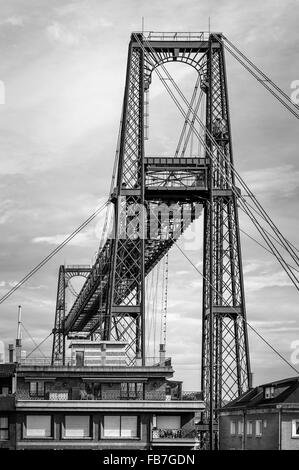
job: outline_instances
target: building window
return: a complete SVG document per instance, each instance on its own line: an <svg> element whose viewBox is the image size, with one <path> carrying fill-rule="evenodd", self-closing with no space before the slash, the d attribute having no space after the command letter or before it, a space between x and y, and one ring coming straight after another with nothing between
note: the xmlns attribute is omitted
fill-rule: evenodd
<svg viewBox="0 0 299 470"><path fill-rule="evenodd" d="M7 416L0 416L0 441L7 440L9 439L9 421Z"/></svg>
<svg viewBox="0 0 299 470"><path fill-rule="evenodd" d="M129 382L123 382L125 383L121 383L121 398L126 399L138 399L136 398L142 399L143 397L143 383Z"/></svg>
<svg viewBox="0 0 299 470"><path fill-rule="evenodd" d="M103 438L138 438L138 420L137 416L119 416L114 415L109 416L105 415L104 418L104 427Z"/></svg>
<svg viewBox="0 0 299 470"><path fill-rule="evenodd" d="M262 420L256 420L256 428L255 433L256 437L258 437L262 436Z"/></svg>
<svg viewBox="0 0 299 470"><path fill-rule="evenodd" d="M232 435L236 435L236 423L235 421L231 421L230 424L230 434Z"/></svg>
<svg viewBox="0 0 299 470"><path fill-rule="evenodd" d="M9 387L5 386L2 386L2 389L0 386L1 394L1 395L6 396L8 396L10 393Z"/></svg>
<svg viewBox="0 0 299 470"><path fill-rule="evenodd" d="M264 392L264 398L266 399L270 399L274 398L274 390L275 390L273 386L269 387L265 387Z"/></svg>
<svg viewBox="0 0 299 470"><path fill-rule="evenodd" d="M45 385L43 381L33 381L35 382L30 382L30 384L29 393L30 397L44 397L45 393Z"/></svg>
<svg viewBox="0 0 299 470"><path fill-rule="evenodd" d="M243 421L238 421L238 435L241 436L243 435Z"/></svg>
<svg viewBox="0 0 299 470"><path fill-rule="evenodd" d="M246 426L246 432L248 436L251 436L253 433L253 422L251 421L247 421Z"/></svg>
<svg viewBox="0 0 299 470"><path fill-rule="evenodd" d="M299 438L299 420L292 420L292 437L295 437Z"/></svg>
<svg viewBox="0 0 299 470"><path fill-rule="evenodd" d="M79 439L90 438L91 436L90 416L82 415L69 415L65 417L64 428L64 437L71 439Z"/></svg>
<svg viewBox="0 0 299 470"><path fill-rule="evenodd" d="M48 415L27 415L26 418L24 437L27 438L48 438L52 437L52 417Z"/></svg>

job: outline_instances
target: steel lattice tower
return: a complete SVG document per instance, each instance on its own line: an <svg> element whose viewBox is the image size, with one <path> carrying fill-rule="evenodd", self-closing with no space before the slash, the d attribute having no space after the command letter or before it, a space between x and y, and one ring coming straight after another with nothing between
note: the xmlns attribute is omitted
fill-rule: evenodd
<svg viewBox="0 0 299 470"><path fill-rule="evenodd" d="M67 266L61 265L59 269L58 280L57 293L55 317L55 322L53 330L52 365L61 363L65 365L65 340L64 323L66 311L66 290L68 287L70 280L74 277L87 277L91 269L85 265Z"/></svg>
<svg viewBox="0 0 299 470"><path fill-rule="evenodd" d="M202 385L205 399L209 406L209 418L214 418L215 410L223 405L225 401L231 401L249 388L251 379L246 318L240 237L236 191L231 190L236 188L232 168L227 162L233 163L232 144L224 50L223 45L211 37L209 43L207 62L207 93L206 126L214 140L207 135L207 144L214 157L210 162L209 177L209 192L204 214L204 264L203 297L202 358ZM210 419L211 426L214 419ZM212 428L209 435L212 436Z"/></svg>
<svg viewBox="0 0 299 470"><path fill-rule="evenodd" d="M208 406L207 418L210 424L210 437L216 410L228 400L235 398L250 387L250 370L237 202L238 194L232 169L233 159L224 50L220 34L215 35L202 33L169 35L165 33L145 35L137 33L132 35L129 46L116 182L110 199L114 205L114 234L106 239L78 297L62 325L63 335L84 331L88 337L96 333L103 339L115 339L127 342L128 365L139 359L145 365L145 278L176 241L178 230L181 234L198 215L195 205L202 202L204 213L204 266L202 326L202 386L205 400ZM155 68L172 61L182 62L193 66L200 76L200 86L205 95L206 103L206 157L178 158L146 157L144 149L145 109L145 94L150 86L152 73ZM164 206L175 205L175 209L169 213L167 223L158 211L156 217L158 222L155 229L149 233L148 212L153 212L162 202ZM140 207L145 208L146 215L135 223Z"/></svg>

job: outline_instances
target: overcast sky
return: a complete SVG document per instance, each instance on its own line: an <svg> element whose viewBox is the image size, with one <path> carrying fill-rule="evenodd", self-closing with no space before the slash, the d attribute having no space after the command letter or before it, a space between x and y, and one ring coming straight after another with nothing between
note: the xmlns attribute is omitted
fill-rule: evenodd
<svg viewBox="0 0 299 470"><path fill-rule="evenodd" d="M0 296L4 294L92 212L108 193L116 144L124 85L127 49L131 31L141 30L141 19L143 15L146 30L165 31L207 31L209 15L213 31L222 31L229 38L290 95L290 83L299 78L298 29L299 9L297 0L227 1L171 0L88 0L84 1L38 0L0 0L0 78L6 87L6 103L0 106L0 194ZM228 76L235 162L239 171L285 235L298 246L298 133L296 120L232 59L227 57ZM275 260L247 238L242 236L248 321L256 328L290 360L291 342L299 339L298 296ZM170 255L168 327L167 354L173 356L177 379L185 379L185 389L199 389L201 322L201 278L174 247ZM41 341L53 327L56 295L57 275L60 264L90 264L98 245L97 229L95 224L88 228L25 285L0 306L1 324L1 339L7 344L14 339L16 332L17 305L22 304L24 324L36 341ZM152 151L174 152L173 130L181 118L155 78L152 85L150 107L150 131ZM250 332L251 357L255 383L289 376L295 374L257 338ZM195 76L182 70L177 72L177 79L182 86L190 87ZM202 250L188 251L192 260L200 266ZM256 237L255 229L241 216L242 227ZM24 332L24 348L29 351L34 347ZM44 354L50 354L51 342L43 346Z"/></svg>

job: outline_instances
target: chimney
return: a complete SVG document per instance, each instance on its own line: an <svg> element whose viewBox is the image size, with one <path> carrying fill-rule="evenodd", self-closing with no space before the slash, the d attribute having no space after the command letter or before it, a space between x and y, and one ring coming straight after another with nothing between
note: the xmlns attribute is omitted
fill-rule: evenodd
<svg viewBox="0 0 299 470"><path fill-rule="evenodd" d="M19 304L18 311L18 326L17 330L16 349L16 362L19 363L21 362L21 351L22 347L21 334L21 307Z"/></svg>
<svg viewBox="0 0 299 470"><path fill-rule="evenodd" d="M9 344L8 351L9 349L9 363L13 363L14 361L14 346L13 344Z"/></svg>
<svg viewBox="0 0 299 470"><path fill-rule="evenodd" d="M166 355L165 344L160 344L159 352L160 358L160 365L164 364L165 363Z"/></svg>

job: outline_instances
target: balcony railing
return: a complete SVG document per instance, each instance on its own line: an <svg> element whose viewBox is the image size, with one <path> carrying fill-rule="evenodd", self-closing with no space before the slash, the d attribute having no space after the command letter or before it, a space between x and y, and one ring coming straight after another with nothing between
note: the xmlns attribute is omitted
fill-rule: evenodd
<svg viewBox="0 0 299 470"><path fill-rule="evenodd" d="M197 435L196 430L194 429L184 430L186 429L153 429L152 434L152 438L155 439L195 439Z"/></svg>
<svg viewBox="0 0 299 470"><path fill-rule="evenodd" d="M123 359L115 360L110 357L112 356L107 356L107 358L101 361L103 362L91 363L89 358L85 358L83 362L77 363L75 358L66 357L65 361L64 366L71 367L115 367L143 367L141 359L137 359L133 361L129 360L125 357ZM63 365L61 360L55 360L53 363L51 357L29 357L27 358L22 358L20 362L21 365L38 366L59 366ZM171 367L171 358L166 358L161 361L159 357L146 357L144 366L149 367Z"/></svg>
<svg viewBox="0 0 299 470"><path fill-rule="evenodd" d="M201 391L185 391L185 389L182 393L182 400L187 401L199 401L203 400L203 392Z"/></svg>
<svg viewBox="0 0 299 470"><path fill-rule="evenodd" d="M146 40L156 41L154 40L165 41L203 41L209 39L209 32L204 31L202 32L158 32L146 31L142 33Z"/></svg>

